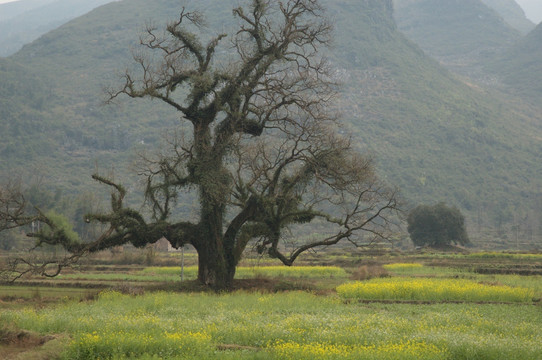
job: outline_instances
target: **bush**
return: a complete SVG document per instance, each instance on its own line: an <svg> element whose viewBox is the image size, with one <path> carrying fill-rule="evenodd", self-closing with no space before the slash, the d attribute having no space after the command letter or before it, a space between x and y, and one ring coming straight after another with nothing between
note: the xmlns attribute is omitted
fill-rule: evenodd
<svg viewBox="0 0 542 360"><path fill-rule="evenodd" d="M447 207L444 203L440 203L432 206L426 205L419 205L409 213L407 220L408 225L407 229L411 239L415 245L420 246L428 245L433 246L456 244L463 245L468 245L470 242L466 231L464 217L458 209L454 207Z"/></svg>

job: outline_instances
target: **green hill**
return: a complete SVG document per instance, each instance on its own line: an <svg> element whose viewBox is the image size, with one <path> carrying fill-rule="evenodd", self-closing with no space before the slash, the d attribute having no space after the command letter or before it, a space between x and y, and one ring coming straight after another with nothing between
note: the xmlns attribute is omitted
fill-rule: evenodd
<svg viewBox="0 0 542 360"><path fill-rule="evenodd" d="M89 11L112 0L49 0L45 1L25 0L20 0L14 3L0 4L0 47L0 56L8 56L19 50L23 45L32 41L51 30L56 28L74 18L80 16Z"/></svg>
<svg viewBox="0 0 542 360"><path fill-rule="evenodd" d="M56 0L19 0L21 1L16 1L0 4L0 22L5 20L10 19L22 14L27 11L31 11L32 10L48 4L53 2Z"/></svg>
<svg viewBox="0 0 542 360"><path fill-rule="evenodd" d="M26 133L26 141L16 141L10 145L13 162L30 161L41 164L40 169L44 169L42 176L54 178L61 175L72 191L90 182L89 176L98 164L102 168L115 167L117 172L129 166L137 148L146 143L157 143L165 129L175 125L176 113L164 114L159 104L143 102L132 104L128 101L117 107L103 105L104 96L103 87L115 81L119 72L130 63L132 50L135 46L146 21L153 15L158 19L171 19L170 15L176 7L173 3L149 4L144 1L126 1L113 3L96 9L90 13L46 34L7 59L33 71L46 86L53 99L44 103L41 112L43 125L40 134ZM52 148L48 148L29 160L20 158L23 147L42 138L44 134L56 145ZM21 166L20 172L25 173L27 168ZM15 119L13 115L7 115L5 119ZM58 171L47 171L51 166ZM22 86L27 82L21 82L15 86ZM60 162L62 169L56 167ZM23 97L18 103L25 102ZM26 104L17 108L26 108Z"/></svg>
<svg viewBox="0 0 542 360"><path fill-rule="evenodd" d="M342 112L346 127L359 149L374 153L381 175L400 188L409 205L442 201L458 206L473 216L469 220L483 227L500 227L511 209L529 216L539 215L534 209L542 187L542 165L538 160L541 148L542 131L537 113L527 114L514 100L498 97L471 84L464 83L427 56L398 30L394 20L391 0L332 0L324 2L336 26L336 38L333 46L327 53L336 69L336 76L343 84L343 95L336 107ZM12 130L23 116L32 130L37 122L39 129L15 133L11 130L0 132L0 144L4 144L0 169L2 174L41 172L47 179L63 184L70 191L81 191L87 187L96 164L102 169L115 168L115 174L133 189L137 180L128 169L136 151L155 149L162 134L177 123L178 114L156 102L123 100L119 106L102 106L102 86L116 82L116 74L131 64L130 57L144 23L150 19L157 25L174 18L180 7L176 0L126 0L105 5L47 34L4 61L12 85L3 99L15 105L2 111L0 125ZM211 34L228 29L231 23L231 1L188 1L187 7L195 6L209 13L207 33ZM37 101L26 102L27 88L33 88ZM518 35L511 30L510 40ZM25 150L30 145L36 150Z"/></svg>
<svg viewBox="0 0 542 360"><path fill-rule="evenodd" d="M539 24L533 31L519 41L501 56L492 61L487 64L486 69L492 72L497 76L516 93L521 96L536 104L540 104L542 100L542 24Z"/></svg>
<svg viewBox="0 0 542 360"><path fill-rule="evenodd" d="M534 29L535 25L526 17L525 13L515 0L482 0L483 3L488 7L494 10L511 26L525 35Z"/></svg>
<svg viewBox="0 0 542 360"><path fill-rule="evenodd" d="M473 70L472 67L484 62L498 54L501 49L506 47L519 39L521 35L519 31L514 29L494 10L485 5L481 0L395 0L396 11L395 16L399 29L418 45L429 55L437 59L445 65L463 73L467 73Z"/></svg>
<svg viewBox="0 0 542 360"><path fill-rule="evenodd" d="M0 59L0 108L0 132L1 136L0 149L1 162L3 171L13 167L17 167L21 162L28 161L45 152L50 152L54 145L50 138L54 134L54 129L48 129L47 136L40 139L37 135L43 131L49 119L43 110L52 100L52 95L44 80L31 72L28 68L24 67L9 59ZM27 142L29 138L35 138L35 141Z"/></svg>
<svg viewBox="0 0 542 360"><path fill-rule="evenodd" d="M486 221L511 205L520 207L534 200L538 191L534 184L541 168L536 159L541 144L539 139L541 119L527 116L511 98L505 99L471 84L464 83L427 57L401 34L389 20L389 12L381 11L379 20L363 21L363 27L347 14L353 14L356 8L343 6L337 25L337 43L342 46L337 53L347 55L351 61L347 79L343 110L363 148L376 153L381 168L391 182L400 185L406 197L416 202L429 202L440 200L454 203L465 210L485 213ZM369 12L360 10L356 16L361 19ZM353 37L347 34L364 34Z"/></svg>

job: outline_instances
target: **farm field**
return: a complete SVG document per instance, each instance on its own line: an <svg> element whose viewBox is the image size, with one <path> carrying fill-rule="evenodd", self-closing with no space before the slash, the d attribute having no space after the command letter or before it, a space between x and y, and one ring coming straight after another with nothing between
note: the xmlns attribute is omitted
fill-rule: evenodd
<svg viewBox="0 0 542 360"><path fill-rule="evenodd" d="M538 275L517 275L511 269L541 269L542 255L496 254L428 254L367 256L360 264L358 258L335 258L336 265L316 265L315 259L305 259L302 266L287 268L247 261L238 271L238 291L220 294L204 291L194 283L195 269L189 260L183 271L184 279L180 279L180 267L155 264L150 266L134 265L90 265L52 280L25 279L18 286L0 286L0 355L12 359L365 359L542 359L542 306L542 277ZM496 268L495 274L476 272L481 268ZM498 270L508 268L509 274Z"/></svg>

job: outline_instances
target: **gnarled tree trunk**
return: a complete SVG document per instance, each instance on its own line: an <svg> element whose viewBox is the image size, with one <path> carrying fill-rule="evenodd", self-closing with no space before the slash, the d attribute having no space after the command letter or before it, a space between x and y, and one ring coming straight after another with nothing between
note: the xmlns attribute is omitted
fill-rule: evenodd
<svg viewBox="0 0 542 360"><path fill-rule="evenodd" d="M231 287L235 273L235 267L228 266L223 248L219 248L220 244L215 241L207 241L203 240L201 245L196 249L198 253L198 281L202 284L207 285L215 289L226 289Z"/></svg>
<svg viewBox="0 0 542 360"><path fill-rule="evenodd" d="M226 245L224 239L224 220L229 191L229 181L222 164L222 156L207 153L199 157L205 160L199 162L205 166L199 170L200 216L199 224L200 232L195 247L198 253L198 279L202 284L210 286L216 289L223 289L231 286L235 272L235 263L230 250Z"/></svg>

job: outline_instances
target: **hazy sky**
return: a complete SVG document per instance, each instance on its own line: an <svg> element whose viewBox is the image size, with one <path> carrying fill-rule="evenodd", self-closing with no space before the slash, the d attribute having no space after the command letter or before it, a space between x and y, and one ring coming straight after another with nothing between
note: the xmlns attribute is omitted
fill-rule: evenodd
<svg viewBox="0 0 542 360"><path fill-rule="evenodd" d="M530 20L537 24L542 21L542 0L516 0L517 3L523 8L526 15Z"/></svg>
<svg viewBox="0 0 542 360"><path fill-rule="evenodd" d="M516 0L517 3L523 8L525 12L527 17L532 21L537 24L542 21L542 0ZM0 4L14 1L18 0L0 0Z"/></svg>

